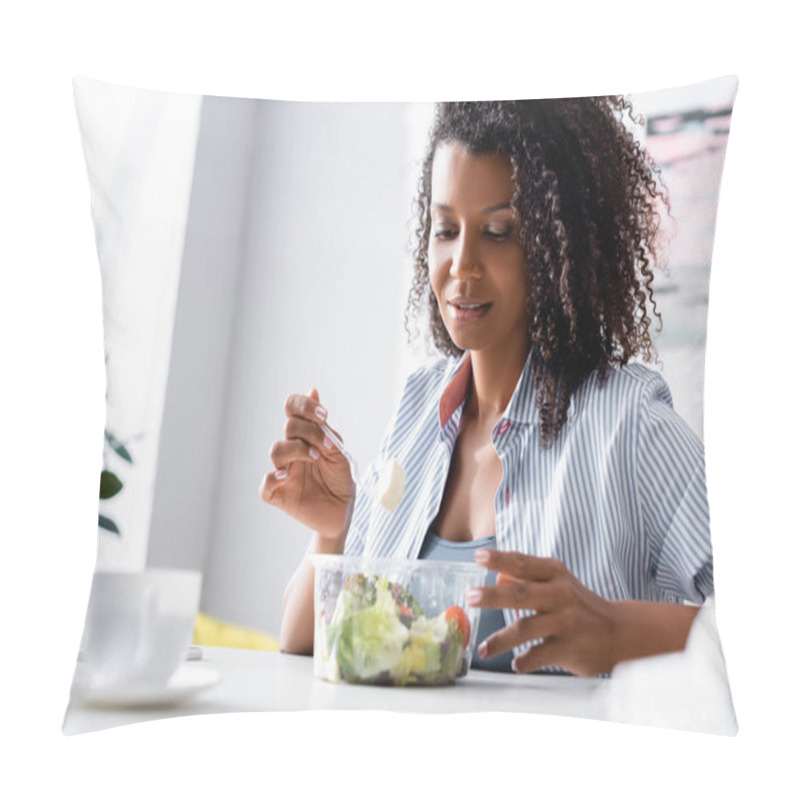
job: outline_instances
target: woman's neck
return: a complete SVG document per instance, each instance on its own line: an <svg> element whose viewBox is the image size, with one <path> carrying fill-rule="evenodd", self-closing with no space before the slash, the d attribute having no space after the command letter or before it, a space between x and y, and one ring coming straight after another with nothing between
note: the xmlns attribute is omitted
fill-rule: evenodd
<svg viewBox="0 0 800 800"><path fill-rule="evenodd" d="M471 351L470 356L472 371L472 379L465 411L476 421L492 424L500 417L507 407L517 385L528 354L526 349L514 354L506 354L502 357L485 351Z"/></svg>

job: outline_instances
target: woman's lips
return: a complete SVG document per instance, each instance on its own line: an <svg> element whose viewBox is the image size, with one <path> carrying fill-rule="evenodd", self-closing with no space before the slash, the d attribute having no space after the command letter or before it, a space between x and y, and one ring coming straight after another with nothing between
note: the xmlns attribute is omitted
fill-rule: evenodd
<svg viewBox="0 0 800 800"><path fill-rule="evenodd" d="M482 318L488 312L492 305L492 302L484 303L478 303L464 300L466 301L449 301L447 305L450 317L454 320L460 322L467 322L476 320Z"/></svg>

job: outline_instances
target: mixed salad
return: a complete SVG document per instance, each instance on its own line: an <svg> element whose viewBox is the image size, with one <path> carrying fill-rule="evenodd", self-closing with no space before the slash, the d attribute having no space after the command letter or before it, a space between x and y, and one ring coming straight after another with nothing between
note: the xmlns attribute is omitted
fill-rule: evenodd
<svg viewBox="0 0 800 800"><path fill-rule="evenodd" d="M465 651L470 642L470 624L466 612L460 606L452 606L435 617L426 617L422 607L403 585L385 578L358 573L346 578L330 618L327 622L323 611L317 621L316 646L322 650L320 676L333 681L342 680L353 683L404 685L418 684L433 685L450 683L466 671Z"/></svg>

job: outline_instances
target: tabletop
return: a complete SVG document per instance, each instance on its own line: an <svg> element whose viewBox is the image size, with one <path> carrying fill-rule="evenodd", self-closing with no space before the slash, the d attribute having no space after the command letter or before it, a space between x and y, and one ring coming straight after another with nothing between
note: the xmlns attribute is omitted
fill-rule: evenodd
<svg viewBox="0 0 800 800"><path fill-rule="evenodd" d="M233 712L313 710L373 710L414 713L453 713L500 712L549 714L652 725L728 735L735 735L737 728L721 651L713 624L695 626L686 651L619 664L610 677L589 679L553 674L523 675L474 670L448 687L390 687L330 683L314 678L312 657L270 652L210 647L201 647L202 659L185 663L181 668L184 677L218 678L213 684L202 687L168 703L131 707L94 705L72 695L62 731L66 734L86 733L138 722L179 716Z"/></svg>

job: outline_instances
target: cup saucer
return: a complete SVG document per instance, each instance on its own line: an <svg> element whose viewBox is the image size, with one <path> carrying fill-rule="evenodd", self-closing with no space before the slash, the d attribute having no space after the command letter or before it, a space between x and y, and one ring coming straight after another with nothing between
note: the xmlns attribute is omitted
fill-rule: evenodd
<svg viewBox="0 0 800 800"><path fill-rule="evenodd" d="M219 674L207 666L189 662L182 664L165 685L133 685L93 686L86 664L79 663L72 686L72 697L84 704L99 706L130 707L148 707L169 705L178 703L199 692L216 684L220 678Z"/></svg>

